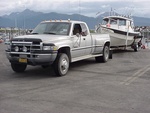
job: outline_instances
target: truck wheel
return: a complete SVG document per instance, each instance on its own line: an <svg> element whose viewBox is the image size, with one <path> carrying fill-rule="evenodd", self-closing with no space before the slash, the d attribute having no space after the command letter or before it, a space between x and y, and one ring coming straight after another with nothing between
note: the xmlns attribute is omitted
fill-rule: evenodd
<svg viewBox="0 0 150 113"><path fill-rule="evenodd" d="M108 45L105 45L103 49L103 55L101 56L95 57L96 62L104 62L104 63L108 61L109 57L109 50L110 52L109 47Z"/></svg>
<svg viewBox="0 0 150 113"><path fill-rule="evenodd" d="M63 53L59 53L57 57L55 62L54 63L54 69L55 73L59 76L63 76L67 74L69 67L69 59L67 55Z"/></svg>
<svg viewBox="0 0 150 113"><path fill-rule="evenodd" d="M26 64L21 64L15 63L11 63L11 66L13 70L14 71L18 73L24 72L27 66Z"/></svg>

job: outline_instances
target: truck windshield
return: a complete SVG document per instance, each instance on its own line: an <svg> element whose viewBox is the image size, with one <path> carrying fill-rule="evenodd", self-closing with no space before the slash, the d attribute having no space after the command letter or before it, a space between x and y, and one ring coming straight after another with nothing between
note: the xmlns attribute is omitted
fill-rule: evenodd
<svg viewBox="0 0 150 113"><path fill-rule="evenodd" d="M65 23L61 22L48 22L44 23L40 23L33 31L32 34L45 34L60 35L69 35L70 23L67 23L63 22Z"/></svg>

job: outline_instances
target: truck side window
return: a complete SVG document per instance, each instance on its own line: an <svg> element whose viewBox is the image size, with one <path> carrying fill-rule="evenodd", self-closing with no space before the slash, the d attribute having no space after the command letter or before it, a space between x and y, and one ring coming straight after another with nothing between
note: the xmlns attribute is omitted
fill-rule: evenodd
<svg viewBox="0 0 150 113"><path fill-rule="evenodd" d="M80 24L75 24L74 27L73 31L73 35L76 35L78 32L80 34L82 32Z"/></svg>

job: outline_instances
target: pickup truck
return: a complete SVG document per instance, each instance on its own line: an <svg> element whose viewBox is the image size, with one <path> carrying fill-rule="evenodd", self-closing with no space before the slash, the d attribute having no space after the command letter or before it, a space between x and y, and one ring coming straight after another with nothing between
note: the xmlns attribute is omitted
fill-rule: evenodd
<svg viewBox="0 0 150 113"><path fill-rule="evenodd" d="M43 21L28 35L19 36L12 39L10 41L6 50L6 55L9 60L10 61L12 70L16 72L24 72L28 64L29 65L35 66L40 64L43 68L52 65L56 74L56 75L61 76L66 75L69 69L69 66L71 62L73 62L89 58L95 57L96 62L107 62L110 57L111 59L112 55L110 51L110 38L108 34L90 34L89 28L88 27L86 23L81 21L63 20L50 20L48 21Z"/></svg>

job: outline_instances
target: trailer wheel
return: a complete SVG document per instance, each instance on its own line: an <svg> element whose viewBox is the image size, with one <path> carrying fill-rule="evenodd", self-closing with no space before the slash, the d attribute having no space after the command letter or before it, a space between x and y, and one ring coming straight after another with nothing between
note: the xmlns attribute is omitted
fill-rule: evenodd
<svg viewBox="0 0 150 113"><path fill-rule="evenodd" d="M138 52L139 48L137 43L134 47L134 51L137 52Z"/></svg>
<svg viewBox="0 0 150 113"><path fill-rule="evenodd" d="M64 53L59 53L54 63L54 69L55 73L59 76L63 76L66 75L69 69L69 60L68 56Z"/></svg>
<svg viewBox="0 0 150 113"><path fill-rule="evenodd" d="M101 56L95 57L96 62L105 62L103 63L107 62L110 56L109 53L110 55L109 45L106 44L103 49L103 55Z"/></svg>
<svg viewBox="0 0 150 113"><path fill-rule="evenodd" d="M26 64L21 64L15 63L11 63L11 66L13 70L14 71L18 73L24 72L27 66Z"/></svg>

